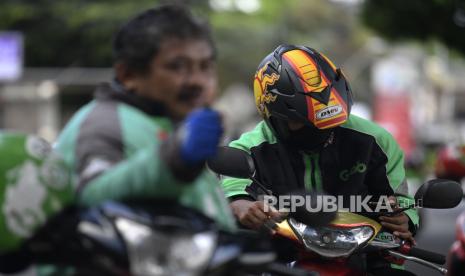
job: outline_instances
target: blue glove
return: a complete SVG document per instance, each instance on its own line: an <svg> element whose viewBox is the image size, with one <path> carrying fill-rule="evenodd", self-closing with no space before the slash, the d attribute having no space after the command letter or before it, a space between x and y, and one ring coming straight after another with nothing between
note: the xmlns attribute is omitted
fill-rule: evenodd
<svg viewBox="0 0 465 276"><path fill-rule="evenodd" d="M181 149L180 151L182 160L189 164L196 164L206 160L216 154L218 145L223 132L223 130L219 113L213 110L206 108L202 108L193 112L185 119L183 129L183 136L181 139Z"/></svg>

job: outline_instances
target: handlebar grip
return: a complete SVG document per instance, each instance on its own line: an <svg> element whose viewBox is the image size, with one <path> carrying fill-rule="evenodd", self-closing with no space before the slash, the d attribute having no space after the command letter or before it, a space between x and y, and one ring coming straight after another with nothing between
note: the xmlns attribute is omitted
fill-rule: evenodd
<svg viewBox="0 0 465 276"><path fill-rule="evenodd" d="M431 262L441 265L444 265L446 261L446 257L444 255L433 252L426 250L414 247L412 247L409 252L408 255L415 257Z"/></svg>

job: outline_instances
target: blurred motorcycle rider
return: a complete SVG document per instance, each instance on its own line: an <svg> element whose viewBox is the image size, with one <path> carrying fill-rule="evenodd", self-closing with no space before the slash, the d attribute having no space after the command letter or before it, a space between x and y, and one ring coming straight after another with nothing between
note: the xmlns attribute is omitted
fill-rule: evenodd
<svg viewBox="0 0 465 276"><path fill-rule="evenodd" d="M353 101L351 89L345 75L326 56L309 47L289 45L280 45L259 64L254 80L254 92L256 106L263 119L252 131L243 134L238 140L231 142L230 146L249 152L253 157L257 170L257 177L276 197L299 189L312 190L322 190L332 195L342 195L346 199L352 195L380 197L389 195L391 200L401 202L413 200L408 194L405 176L403 152L390 134L384 129L372 122L350 114ZM257 184L245 179L226 178L222 183L227 195L231 201L230 205L236 217L243 226L254 229L260 229L267 219L277 217L276 212L265 212L265 202L255 200L263 191ZM382 225L401 238L413 240L412 235L418 226L419 219L415 210L409 210L390 217L384 216L380 218Z"/></svg>
<svg viewBox="0 0 465 276"><path fill-rule="evenodd" d="M57 147L77 176L78 201L86 207L106 200L147 199L174 199L186 206L194 208L213 218L225 229L235 229L235 223L222 190L215 176L205 169L204 161L215 153L222 134L222 125L220 115L208 107L217 89L217 79L215 63L215 49L208 26L183 7L175 5L166 5L144 11L128 21L116 34L113 42L115 78L112 82L103 84L97 88L94 100L80 109L65 127L58 140Z"/></svg>

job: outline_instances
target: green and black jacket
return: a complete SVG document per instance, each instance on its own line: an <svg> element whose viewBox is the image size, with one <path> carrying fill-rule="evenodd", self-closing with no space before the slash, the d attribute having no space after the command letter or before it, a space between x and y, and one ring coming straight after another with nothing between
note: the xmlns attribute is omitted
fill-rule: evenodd
<svg viewBox="0 0 465 276"><path fill-rule="evenodd" d="M123 90L120 85L114 84L105 84L98 88L95 99L77 112L64 129L57 142L57 150L61 152L67 163L74 169L77 180L77 186L80 204L87 206L97 204L105 200L148 199L173 199L185 206L197 209L215 220L226 229L235 230L235 222L222 189L215 175L202 166L197 168L187 167L182 170L176 171L176 158L169 150L174 140L174 124L167 116L161 106Z"/></svg>
<svg viewBox="0 0 465 276"><path fill-rule="evenodd" d="M243 134L238 140L231 142L230 146L246 151L252 155L257 169L257 177L274 195L286 194L294 190L303 189L324 191L331 195L347 197L351 195L358 195L363 196L372 195L374 199L384 195L396 195L399 201L413 203L413 198L408 195L408 188L405 175L403 153L393 137L384 129L372 122L353 115L351 115L346 123L334 129L334 133L325 147L319 151L310 153L296 151L279 143L271 130L263 120L251 131ZM231 199L247 196L252 193L260 194L260 189L248 179L225 178L222 183L227 196ZM418 226L419 218L416 210L407 210L406 213L411 221L411 230L415 231Z"/></svg>

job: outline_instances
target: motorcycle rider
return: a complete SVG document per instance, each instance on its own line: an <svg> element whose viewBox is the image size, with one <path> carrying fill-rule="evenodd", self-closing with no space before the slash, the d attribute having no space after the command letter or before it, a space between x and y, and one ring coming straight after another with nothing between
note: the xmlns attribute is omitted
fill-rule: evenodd
<svg viewBox="0 0 465 276"><path fill-rule="evenodd" d="M254 92L256 106L263 119L252 131L243 134L238 140L231 142L230 146L247 151L253 157L257 171L256 178L260 180L267 190L271 190L275 196L284 195L299 189L324 191L331 195L341 195L346 199L352 195L380 197L385 196L404 204L412 200L408 193L405 177L403 153L391 135L384 129L372 122L350 114L351 106L353 102L351 89L345 75L326 56L309 47L289 45L280 45L259 64L254 80ZM265 212L265 202L255 200L263 191L257 184L245 179L225 178L222 183L234 214L243 226L254 229L260 229L268 219L278 216L275 212ZM380 217L382 225L399 237L412 240L420 219L415 210L407 210L396 215Z"/></svg>
<svg viewBox="0 0 465 276"><path fill-rule="evenodd" d="M2 131L0 135L0 173L0 275L19 272L30 273L26 275L34 275L36 268L31 266L31 260L22 248L23 243L29 238L51 217L59 212L74 201L74 186L72 181L71 172L58 154L52 152L50 145L44 140L36 136Z"/></svg>
<svg viewBox="0 0 465 276"><path fill-rule="evenodd" d="M70 121L59 136L57 147L77 175L77 190L79 203L85 206L95 205L105 200L148 199L174 199L186 206L199 210L216 221L225 229L235 229L235 223L222 190L215 176L204 168L204 161L215 153L222 134L222 123L219 113L208 108L218 87L215 64L215 49L208 26L182 6L165 5L144 11L128 21L116 34L113 42L114 62L114 80L98 87L93 101L80 109Z"/></svg>

